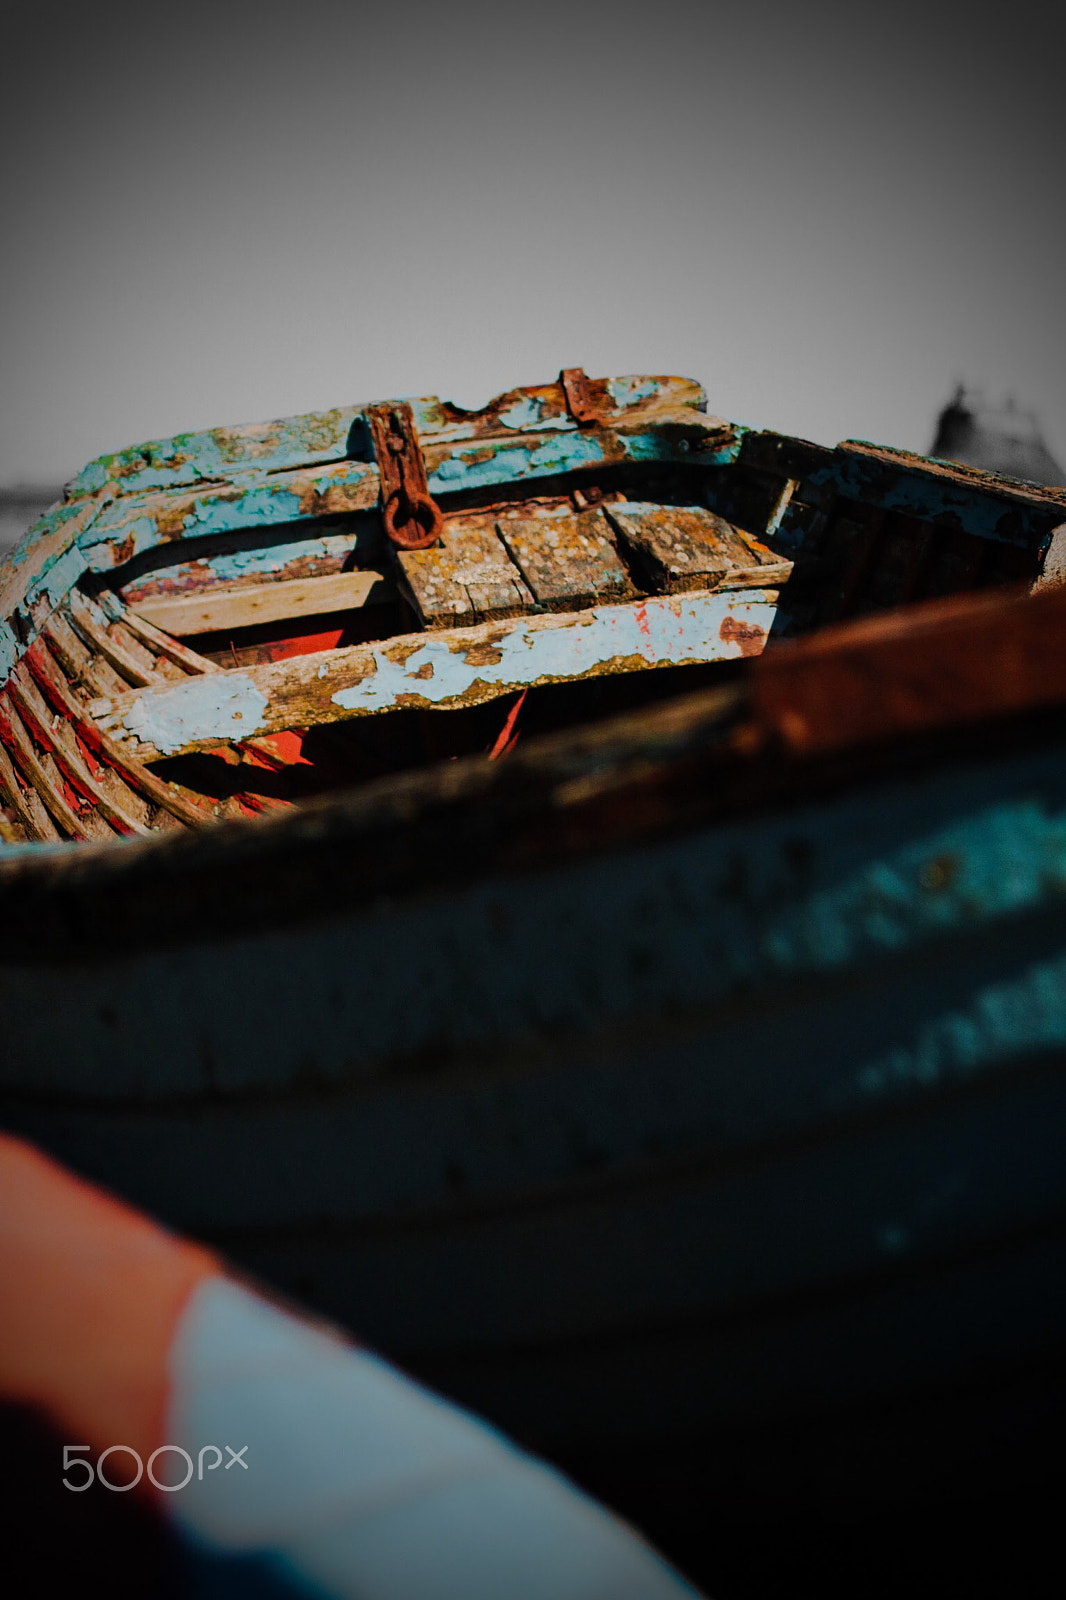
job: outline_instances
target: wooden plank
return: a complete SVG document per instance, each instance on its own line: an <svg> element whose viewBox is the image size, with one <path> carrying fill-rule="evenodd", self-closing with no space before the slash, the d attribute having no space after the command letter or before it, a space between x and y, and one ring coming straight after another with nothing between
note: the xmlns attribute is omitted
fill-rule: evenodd
<svg viewBox="0 0 1066 1600"><path fill-rule="evenodd" d="M50 648L74 687L99 695L124 692L128 686L126 682L103 657L94 654L75 631L68 619L62 611L54 611L42 626L41 631L48 639Z"/></svg>
<svg viewBox="0 0 1066 1600"><path fill-rule="evenodd" d="M538 684L576 680L595 675L757 654L763 647L776 610L778 591L752 589L731 593L693 592L592 608L572 616L530 615L463 628L416 633L370 645L353 646L215 674L171 686L150 688L98 701L88 708L100 727L146 761L295 727L302 728L402 707L457 710Z"/></svg>
<svg viewBox="0 0 1066 1600"><path fill-rule="evenodd" d="M42 636L29 647L24 658L28 667L45 698L61 716L66 716L95 757L113 767L118 774L148 800L163 808L181 822L193 827L209 826L213 820L209 812L197 806L174 786L164 783L100 729L80 703L75 700L65 679L49 651L46 639Z"/></svg>
<svg viewBox="0 0 1066 1600"><path fill-rule="evenodd" d="M438 545L425 550L398 552L398 559L417 614L426 627L447 627L517 615L532 608L533 598L497 533L495 516L489 512L448 518Z"/></svg>
<svg viewBox="0 0 1066 1600"><path fill-rule="evenodd" d="M130 685L145 686L153 680L152 668L136 658L111 638L103 621L76 590L72 590L67 598L66 614L86 645L104 658Z"/></svg>
<svg viewBox="0 0 1066 1600"><path fill-rule="evenodd" d="M608 504L604 509L609 522L648 568L652 587L658 592L676 592L699 588L738 587L787 581L793 563L776 557L764 544L703 507L679 507L633 502Z"/></svg>
<svg viewBox="0 0 1066 1600"><path fill-rule="evenodd" d="M374 465L343 460L292 472L259 472L223 477L190 491L185 489L122 495L106 508L88 530L82 548L88 568L100 572L122 566L137 555L164 543L239 533L251 528L268 528L375 509L379 498L380 478Z"/></svg>
<svg viewBox="0 0 1066 1600"><path fill-rule="evenodd" d="M44 811L38 796L32 791L26 792L19 782L6 748L0 742L0 796L14 812L19 824L32 841L52 841L58 839L60 835Z"/></svg>
<svg viewBox="0 0 1066 1600"><path fill-rule="evenodd" d="M229 588L213 588L195 595L160 596L138 602L134 615L158 629L181 636L235 629L310 615L344 612L386 599L393 589L383 572L361 570L324 576Z"/></svg>
<svg viewBox="0 0 1066 1600"><path fill-rule="evenodd" d="M513 432L504 429L491 436L421 439L431 495L439 496L571 474L602 474L605 469L653 462L704 466L727 465L738 453L743 430L698 411L693 403L654 404L650 401L619 405L608 424L583 429L572 424L531 431L524 426ZM374 465L347 460L291 473L253 472L167 493L122 494L98 516L78 544L85 567L100 573L126 565L133 557L169 541L183 542L376 509L379 501L380 477Z"/></svg>
<svg viewBox="0 0 1066 1600"><path fill-rule="evenodd" d="M101 598L101 607L112 621L122 621L125 626L154 656L167 659L189 676L217 670L215 663L206 657L199 655L127 606L114 595L105 593Z"/></svg>
<svg viewBox="0 0 1066 1600"><path fill-rule="evenodd" d="M77 503L62 503L51 508L40 517L17 548L20 559L5 561L0 572L0 617L9 617L16 607L32 597L35 588L58 560L70 550L113 496L112 489Z"/></svg>
<svg viewBox="0 0 1066 1600"><path fill-rule="evenodd" d="M51 754L57 767L74 791L97 808L103 818L122 834L148 834L149 830L142 819L105 789L90 772L78 747L76 734L65 718L52 712L44 701L24 662L19 662L7 687L23 720L37 743Z"/></svg>
<svg viewBox="0 0 1066 1600"><path fill-rule="evenodd" d="M62 793L61 780L55 764L46 756L38 757L27 732L10 697L9 691L0 692L0 735L10 754L40 797L52 818L63 833L77 840L89 840L91 834L83 819L72 810Z"/></svg>
<svg viewBox="0 0 1066 1600"><path fill-rule="evenodd" d="M535 517L501 516L497 522L498 531L538 604L554 612L603 600L629 597L636 593L613 542L612 533L601 509L583 512L553 511Z"/></svg>

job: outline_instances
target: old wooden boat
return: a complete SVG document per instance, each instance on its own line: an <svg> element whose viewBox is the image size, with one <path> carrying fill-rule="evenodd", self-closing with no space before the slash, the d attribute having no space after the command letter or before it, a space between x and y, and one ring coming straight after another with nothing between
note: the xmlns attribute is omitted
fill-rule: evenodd
<svg viewBox="0 0 1066 1600"><path fill-rule="evenodd" d="M696 387L666 378L581 386L572 376L467 417L432 401L353 413L148 446L90 467L4 572L6 687L0 700L9 835L0 877L1 1118L72 1165L355 1328L386 1353L559 1461L693 1461L801 1418L810 1473L813 1420L916 1399L927 1446L938 1395L1062 1369L1066 989L1066 667L1063 593L1038 593L1066 494L858 444L831 450L714 421Z"/></svg>
<svg viewBox="0 0 1066 1600"><path fill-rule="evenodd" d="M590 380L574 369L553 384L509 392L475 414L432 399L388 403L152 442L90 464L5 563L0 586L0 794L8 842L99 841L262 813L319 792L496 745L674 692L779 638L877 607L1038 576L1064 494L855 443L828 450L709 417L700 386L677 378ZM529 688L516 730L510 714Z"/></svg>

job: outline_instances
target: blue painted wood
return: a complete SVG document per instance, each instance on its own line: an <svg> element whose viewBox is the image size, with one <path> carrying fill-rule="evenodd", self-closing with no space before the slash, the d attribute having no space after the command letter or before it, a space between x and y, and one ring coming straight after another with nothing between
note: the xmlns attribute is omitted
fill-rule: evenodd
<svg viewBox="0 0 1066 1600"><path fill-rule="evenodd" d="M68 846L23 848L2 866L0 1116L76 1166L350 1324L401 1359L543 1446L686 1434L760 1422L789 1404L829 1405L957 1378L978 1363L1020 1364L1066 1334L1066 1297L1048 1269L1063 1245L1066 999L1066 748L1050 712L1036 731L1019 715L981 750L929 752L907 776L861 766L789 801L770 787L720 821L670 805L670 740L649 740L634 818L663 805L660 832L621 829L564 852L578 790L610 771L612 754L523 793L511 812L484 811L486 864L497 858L502 815L517 832L507 864L335 897L336 866L398 806L409 826L380 836L401 853L463 787L456 768L430 797L406 779L306 814L287 830L237 829L209 844L162 839L76 859ZM639 385L617 380L631 426L581 431L548 391L513 392L496 405L491 438L437 401L415 405L435 494L583 472L605 459L708 465L708 498L752 485L798 549L833 496L855 497L1039 557L1064 498L849 447L832 451L712 423L690 393L641 426ZM37 599L60 599L89 567L102 572L173 545L176 561L205 552L223 576L248 553L211 543L263 531L259 553L320 549L328 517L374 503L377 476L346 451L355 410L238 435L201 435L106 462L37 527L3 575L8 661L21 650Z"/></svg>
<svg viewBox="0 0 1066 1600"><path fill-rule="evenodd" d="M1 969L0 994L11 1020L0 1101L6 1121L187 1231L211 1238L245 1264L345 1320L390 1353L550 1448L641 1433L672 1395L671 1427L684 1434L763 1418L788 1396L820 1405L950 1377L975 1361L1012 1362L1066 1330L1066 1295L1026 1291L1009 1317L996 1301L1066 1216L1063 1061L1066 1039L1066 749L980 760L666 838L628 853L603 852L569 863L235 938ZM803 1357L812 1317L820 1340L861 1329L863 1342L837 1367ZM685 1399L665 1368L680 1349L690 1375L701 1348L715 1375ZM766 1387L758 1377L757 1350L783 1363ZM881 1327L868 1305L895 1307Z"/></svg>

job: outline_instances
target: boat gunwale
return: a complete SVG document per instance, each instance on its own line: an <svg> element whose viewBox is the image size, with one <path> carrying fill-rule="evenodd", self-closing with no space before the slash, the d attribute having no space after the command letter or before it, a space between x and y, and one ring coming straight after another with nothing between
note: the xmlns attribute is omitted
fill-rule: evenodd
<svg viewBox="0 0 1066 1600"><path fill-rule="evenodd" d="M562 862L624 853L663 838L750 817L779 814L944 767L987 761L990 747L1005 761L1066 740L1060 716L1066 700L1066 654L1061 654L1046 688L994 706L978 693L968 713L965 666L948 687L944 715L926 718L905 704L886 707L885 725L866 735L845 710L837 743L807 745L789 710L840 664L862 680L882 651L913 652L914 642L937 641L980 678L994 676L999 662L981 659L981 633L998 627L1005 645L1036 618L1045 633L1066 623L1066 588L1033 597L1025 590L930 601L884 617L843 624L741 663L739 680L529 741L501 764L474 755L314 798L291 811L180 833L96 844L23 846L0 856L0 904L6 905L4 959L23 964L42 959L85 960L75 905L94 923L108 906L109 955L125 944L143 947L212 942L330 917L357 906L430 896L493 878L557 869ZM1039 627L1029 655L1039 654Z"/></svg>

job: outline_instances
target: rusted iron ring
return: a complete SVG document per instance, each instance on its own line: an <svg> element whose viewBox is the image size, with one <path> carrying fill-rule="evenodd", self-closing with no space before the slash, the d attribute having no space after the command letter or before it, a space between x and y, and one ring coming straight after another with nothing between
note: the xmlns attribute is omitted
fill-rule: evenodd
<svg viewBox="0 0 1066 1600"><path fill-rule="evenodd" d="M402 549L413 550L428 548L437 542L441 533L443 519L439 508L430 495L400 487L390 495L384 506L383 517L386 534L393 543Z"/></svg>

